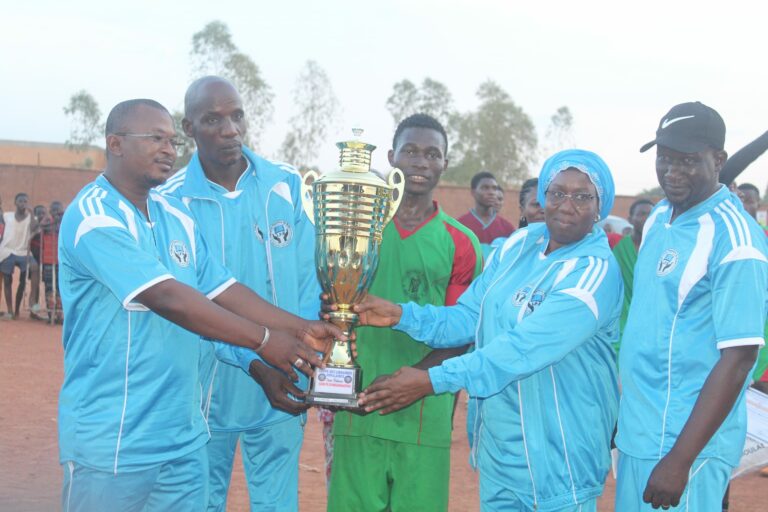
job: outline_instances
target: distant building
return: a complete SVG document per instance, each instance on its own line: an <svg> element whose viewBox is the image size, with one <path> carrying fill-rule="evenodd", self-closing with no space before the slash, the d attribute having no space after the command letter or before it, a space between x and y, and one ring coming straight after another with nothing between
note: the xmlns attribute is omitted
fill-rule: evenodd
<svg viewBox="0 0 768 512"><path fill-rule="evenodd" d="M0 196L3 201L3 207L6 211L13 208L13 199L16 193L23 191L30 195L30 206L37 204L47 205L55 199L68 204L82 187L94 179L106 165L106 158L104 149L94 146L78 151L71 149L65 144L22 141L0 140Z"/></svg>

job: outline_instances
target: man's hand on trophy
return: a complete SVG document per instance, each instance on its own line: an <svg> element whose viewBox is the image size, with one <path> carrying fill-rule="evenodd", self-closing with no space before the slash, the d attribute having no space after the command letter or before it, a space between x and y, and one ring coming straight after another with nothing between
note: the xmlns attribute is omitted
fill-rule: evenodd
<svg viewBox="0 0 768 512"><path fill-rule="evenodd" d="M306 393L293 384L289 378L281 371L271 367L258 360L255 360L250 363L249 372L252 377L263 389L272 407L282 410L290 414L296 415L308 409L309 405L291 398L291 396L301 399L305 397Z"/></svg>
<svg viewBox="0 0 768 512"><path fill-rule="evenodd" d="M317 321L307 321L297 330L297 337L317 351L324 353L328 351L334 339L337 339L346 341L347 339L342 330L336 326L327 322Z"/></svg>
<svg viewBox="0 0 768 512"><path fill-rule="evenodd" d="M271 331L266 343L262 344L256 351L266 362L286 373L292 381L297 381L298 377L294 370L294 368L309 376L313 375L313 367L319 366L324 367L321 359L313 348L295 336L279 331Z"/></svg>
<svg viewBox="0 0 768 512"><path fill-rule="evenodd" d="M387 414L401 409L426 396L435 393L427 371L405 366L390 376L381 376L364 390L359 396L359 405L367 412L379 410L381 414Z"/></svg>
<svg viewBox="0 0 768 512"><path fill-rule="evenodd" d="M390 327L396 325L399 321L402 315L402 306L376 296L368 294L360 303L353 305L353 311L359 315L359 325L365 325L381 327ZM337 305L329 302L329 296L324 293L321 296L321 318L328 321L330 318L329 313L339 310Z"/></svg>

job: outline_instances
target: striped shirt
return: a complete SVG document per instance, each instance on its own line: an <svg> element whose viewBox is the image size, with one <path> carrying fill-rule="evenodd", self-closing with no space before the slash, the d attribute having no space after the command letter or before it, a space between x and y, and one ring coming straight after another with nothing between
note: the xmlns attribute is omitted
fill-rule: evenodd
<svg viewBox="0 0 768 512"><path fill-rule="evenodd" d="M714 195L671 220L673 208L665 199L655 207L646 223L634 275L634 294L622 340L620 364L623 393L616 444L622 451L637 458L660 459L672 448L689 417L707 378L720 358L721 350L731 347L763 344L768 278L765 237L757 223L744 211L738 198L722 186ZM700 457L717 457L734 466L738 464L745 438L746 411L743 390L733 409L701 453Z"/></svg>

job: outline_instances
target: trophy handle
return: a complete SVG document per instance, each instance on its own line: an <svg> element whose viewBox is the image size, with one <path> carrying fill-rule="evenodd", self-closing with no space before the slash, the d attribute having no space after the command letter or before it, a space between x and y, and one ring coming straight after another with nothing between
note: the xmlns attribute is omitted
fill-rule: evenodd
<svg viewBox="0 0 768 512"><path fill-rule="evenodd" d="M301 186L301 199L303 208L311 223L315 224L313 200L314 193L313 184L318 178L317 172L310 170L308 170L302 179Z"/></svg>
<svg viewBox="0 0 768 512"><path fill-rule="evenodd" d="M404 184L404 176L401 170L397 168L393 168L389 174L387 180L388 185L391 189L391 199L387 216L383 225L386 226L392 219L396 213L403 196Z"/></svg>

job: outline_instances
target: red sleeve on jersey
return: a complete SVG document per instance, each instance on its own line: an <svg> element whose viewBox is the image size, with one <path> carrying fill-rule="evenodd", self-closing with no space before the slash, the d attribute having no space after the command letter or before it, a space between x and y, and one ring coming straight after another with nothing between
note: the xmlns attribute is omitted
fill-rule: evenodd
<svg viewBox="0 0 768 512"><path fill-rule="evenodd" d="M447 223L443 223L451 236L455 247L452 271L446 293L445 304L449 306L455 304L460 296L470 285L475 275L475 270L477 266L477 260L478 256L470 238L464 233L455 227Z"/></svg>

